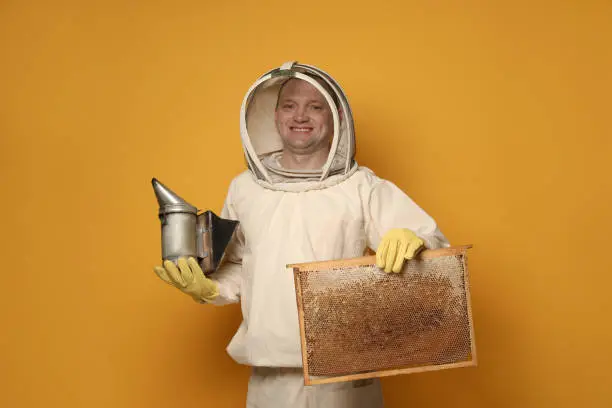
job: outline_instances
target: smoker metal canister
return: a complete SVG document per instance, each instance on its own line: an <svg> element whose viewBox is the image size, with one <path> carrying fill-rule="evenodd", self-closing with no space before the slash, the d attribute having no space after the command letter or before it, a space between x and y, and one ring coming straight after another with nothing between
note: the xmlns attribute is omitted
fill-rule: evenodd
<svg viewBox="0 0 612 408"><path fill-rule="evenodd" d="M197 208L184 200L164 185L154 178L152 183L159 206L158 214L161 224L161 241L162 259L176 262L179 258L198 257L197 221Z"/></svg>

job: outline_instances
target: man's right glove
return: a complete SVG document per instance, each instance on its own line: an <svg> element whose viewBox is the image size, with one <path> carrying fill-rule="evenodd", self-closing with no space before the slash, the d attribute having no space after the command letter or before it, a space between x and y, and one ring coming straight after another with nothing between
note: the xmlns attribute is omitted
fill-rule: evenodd
<svg viewBox="0 0 612 408"><path fill-rule="evenodd" d="M219 294L218 286L214 281L206 277L196 260L192 256L186 260L183 258L178 258L178 267L172 262L167 260L163 262L163 266L155 266L154 270L158 277L169 284L189 295L195 300L208 302L214 300Z"/></svg>

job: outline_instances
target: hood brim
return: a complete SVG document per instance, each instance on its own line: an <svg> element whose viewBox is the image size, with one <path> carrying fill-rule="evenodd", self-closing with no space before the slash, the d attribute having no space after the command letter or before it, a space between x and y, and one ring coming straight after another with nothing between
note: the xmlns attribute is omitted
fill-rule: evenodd
<svg viewBox="0 0 612 408"><path fill-rule="evenodd" d="M294 61L286 63L264 74L256 81L252 85L245 95L241 108L240 117L240 130L245 155L249 169L258 179L270 183L277 182L263 162L264 157L282 150L282 141L274 123L274 114L280 89L284 82L292 78L303 80L315 87L324 97L331 109L334 127L334 131L329 154L326 162L318 174L319 181L323 181L332 174L348 174L353 166L355 151L355 141L353 115L346 94L339 85L329 74L314 66L301 64ZM333 97L315 78L322 80L334 94ZM336 104L338 104L342 115L342 120Z"/></svg>

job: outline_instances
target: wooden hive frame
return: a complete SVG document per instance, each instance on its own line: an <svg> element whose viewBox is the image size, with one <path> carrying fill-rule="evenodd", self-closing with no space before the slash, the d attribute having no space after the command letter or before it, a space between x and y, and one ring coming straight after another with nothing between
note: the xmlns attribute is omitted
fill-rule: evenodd
<svg viewBox="0 0 612 408"><path fill-rule="evenodd" d="M472 245L466 245L421 251L415 259L406 261L402 273L424 261L442 257L451 257L461 260L460 288L463 292L461 295L467 316L466 328L469 332L469 350L464 358L460 358L455 361L438 364L410 364L397 367L378 368L340 374L321 375L312 373L308 356L309 345L307 333L308 327L304 317L311 312L307 307L308 301L313 299L305 299L305 289L302 285L303 278L309 273L321 273L331 275L336 271L348 268L376 268L376 256L366 256L358 258L294 264L287 265L288 270L292 270L294 275L301 343L304 381L305 385L309 385L357 380L454 368L473 366L477 365L473 323L472 314L467 263L467 251ZM377 268L377 274L392 276ZM407 276L402 282L410 282ZM325 293L320 298L325 299ZM457 274L456 270L450 272Z"/></svg>

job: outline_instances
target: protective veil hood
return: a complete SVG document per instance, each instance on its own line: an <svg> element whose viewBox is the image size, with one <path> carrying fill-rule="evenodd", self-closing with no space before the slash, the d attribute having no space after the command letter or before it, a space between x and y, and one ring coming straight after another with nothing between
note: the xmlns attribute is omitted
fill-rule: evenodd
<svg viewBox="0 0 612 408"><path fill-rule="evenodd" d="M266 73L253 84L244 97L240 114L240 129L243 146L249 170L260 185L274 190L299 191L324 188L344 180L358 168L354 159L355 151L355 141L353 117L346 95L336 81L323 71L313 66L302 64L292 61ZM282 85L292 77L306 81L316 88L325 98L332 111L334 127L333 136L327 161L322 168L316 170L302 171L283 169L278 162L283 147L281 138L277 130L274 117L279 93ZM314 77L325 82L333 93L332 95Z"/></svg>

